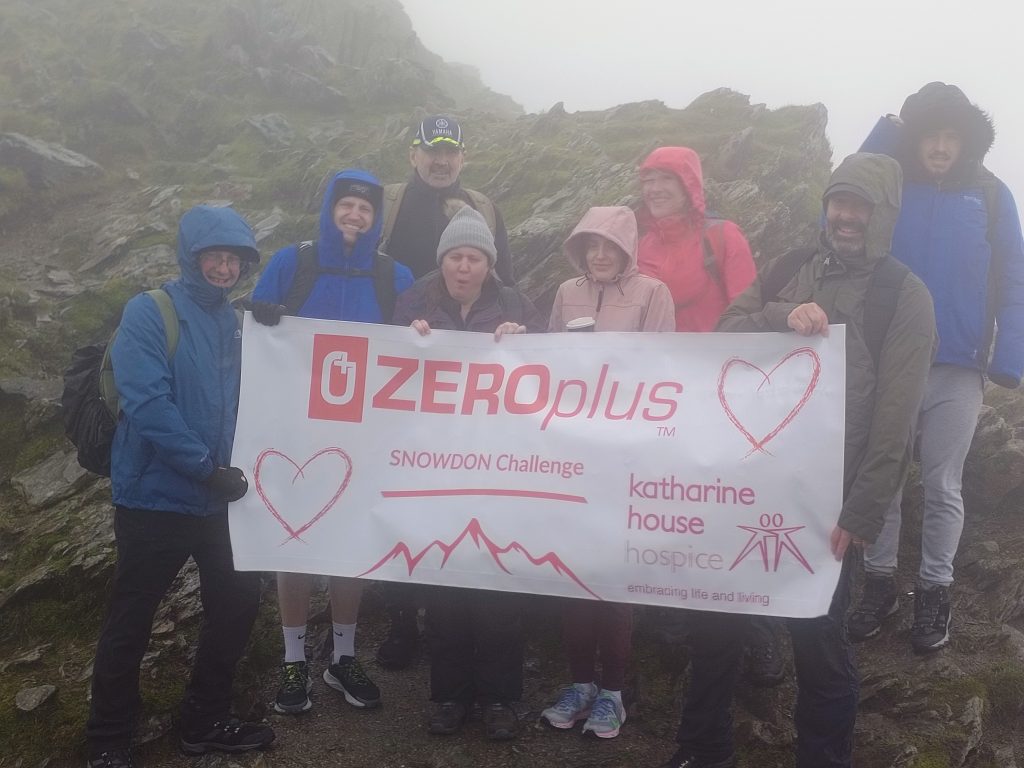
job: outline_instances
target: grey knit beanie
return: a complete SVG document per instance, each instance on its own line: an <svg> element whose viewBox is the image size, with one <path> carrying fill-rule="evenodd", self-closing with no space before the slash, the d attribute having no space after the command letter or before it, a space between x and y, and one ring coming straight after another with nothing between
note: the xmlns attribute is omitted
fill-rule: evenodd
<svg viewBox="0 0 1024 768"><path fill-rule="evenodd" d="M483 216L471 206L467 205L462 208L452 217L440 238L437 250L437 261L439 266L444 255L449 251L459 247L467 246L477 248L487 256L490 268L496 264L497 254L493 236Z"/></svg>

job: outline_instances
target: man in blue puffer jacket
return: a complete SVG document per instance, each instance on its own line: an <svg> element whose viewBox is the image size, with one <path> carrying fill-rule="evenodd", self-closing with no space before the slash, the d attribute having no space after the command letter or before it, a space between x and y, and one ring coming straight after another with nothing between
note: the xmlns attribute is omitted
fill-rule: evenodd
<svg viewBox="0 0 1024 768"><path fill-rule="evenodd" d="M111 472L117 563L108 615L99 640L93 673L91 709L87 729L90 768L131 768L132 758L129 746L133 721L140 709L139 674L157 606L190 555L199 569L204 618L192 674L181 709L181 748L190 755L213 750L240 752L264 747L275 739L270 727L239 721L229 715L234 669L246 646L259 603L259 574L234 571L227 519L227 503L245 495L248 483L240 470L230 465L240 384L241 333L236 314L227 300L229 291L260 258L250 226L232 209L198 206L185 213L179 225L178 256L181 277L163 287L173 302L180 334L174 355L169 355L167 331L154 298L143 293L128 301L111 352L121 410L112 448Z"/></svg>
<svg viewBox="0 0 1024 768"><path fill-rule="evenodd" d="M276 325L284 314L293 313L300 317L375 323L390 322L390 310L383 310L378 302L374 273L375 258L381 234L383 189L376 178L365 171L350 169L337 173L328 185L322 202L316 247L317 273L304 300L291 296L293 283L306 279L300 274L303 261L300 245L289 245L275 254L260 277L252 297L253 318L264 325ZM354 641L362 587L361 580L330 576L329 585L333 631L333 659L322 679L354 707L370 709L380 705L380 692L355 657ZM305 652L305 642L312 577L305 573L278 573L278 594L285 650L281 684L273 706L278 713L297 714L310 710L312 704L308 695L311 685ZM393 289L396 296L412 284L412 272L401 264L393 263ZM303 301L298 307L288 307L285 303Z"/></svg>
<svg viewBox="0 0 1024 768"><path fill-rule="evenodd" d="M953 563L965 519L961 490L963 466L974 434L983 394L984 376L1002 387L1017 388L1024 372L1024 245L1016 204L1008 188L981 165L996 136L990 118L955 86L933 81L906 99L899 117L883 117L864 145L864 150L885 152L899 159L904 171L903 203L891 250L926 284L932 294L940 343L917 425L925 500L922 524L922 555L915 598L912 646L918 654L936 651L949 643L950 613L949 588L953 581ZM900 527L900 495L887 513L886 524L876 542L865 550L866 581L863 599L849 619L849 632L855 640L877 635L882 621L898 610L895 578Z"/></svg>

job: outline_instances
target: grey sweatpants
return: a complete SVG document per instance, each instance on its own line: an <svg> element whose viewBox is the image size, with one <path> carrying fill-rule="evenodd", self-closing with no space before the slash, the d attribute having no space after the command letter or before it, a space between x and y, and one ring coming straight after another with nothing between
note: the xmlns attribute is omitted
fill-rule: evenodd
<svg viewBox="0 0 1024 768"><path fill-rule="evenodd" d="M924 495L919 582L921 587L948 586L953 582L953 561L964 525L964 507L961 493L963 467L976 427L983 396L983 377L979 371L946 364L935 364L930 370L925 396L918 419L917 430ZM902 488L887 511L884 526L877 540L864 550L865 571L889 575L896 572L901 522Z"/></svg>

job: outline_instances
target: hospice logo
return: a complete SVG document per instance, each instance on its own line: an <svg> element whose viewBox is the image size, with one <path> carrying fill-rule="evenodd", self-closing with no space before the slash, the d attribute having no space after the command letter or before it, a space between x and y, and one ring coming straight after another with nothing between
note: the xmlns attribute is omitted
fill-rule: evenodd
<svg viewBox="0 0 1024 768"><path fill-rule="evenodd" d="M361 422L363 418L368 352L368 339L359 337L315 334L313 346L313 357L308 416L313 419L354 422Z"/></svg>
<svg viewBox="0 0 1024 768"><path fill-rule="evenodd" d="M370 409L470 416L505 415L540 417L540 430L546 430L553 420L578 418L591 420L663 422L674 417L684 386L678 381L620 381L608 363L603 364L592 379L558 379L545 364L504 365L500 363L482 363L376 355L369 405ZM315 334L308 417L316 419L362 422L367 391L368 338Z"/></svg>

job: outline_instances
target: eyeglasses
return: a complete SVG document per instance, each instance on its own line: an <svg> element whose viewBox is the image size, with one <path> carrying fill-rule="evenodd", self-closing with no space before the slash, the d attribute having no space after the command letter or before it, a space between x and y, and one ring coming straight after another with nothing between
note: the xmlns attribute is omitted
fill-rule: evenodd
<svg viewBox="0 0 1024 768"><path fill-rule="evenodd" d="M239 267L241 263L241 257L236 253L227 251L211 250L200 253L200 260L204 265L209 267L223 265L225 264L230 267Z"/></svg>

